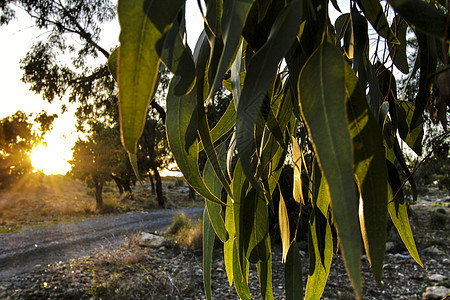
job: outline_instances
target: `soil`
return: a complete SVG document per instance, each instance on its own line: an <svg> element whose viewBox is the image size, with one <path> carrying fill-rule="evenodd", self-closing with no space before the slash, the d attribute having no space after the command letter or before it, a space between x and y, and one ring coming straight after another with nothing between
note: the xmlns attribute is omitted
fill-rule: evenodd
<svg viewBox="0 0 450 300"><path fill-rule="evenodd" d="M182 247L173 238L167 245L157 249L139 247L131 237L127 242L112 250L98 252L90 256L71 261L51 264L40 270L12 277L0 283L0 299L41 299L46 298L63 299L204 299L202 261L201 250ZM363 255L364 299L422 299L422 295L428 286L438 285L450 288L449 274L450 264L449 256L450 250L449 237L450 221L449 197L435 188L430 188L417 204L411 206L410 221L424 269L410 257L393 227L389 231L389 248L385 261L382 287L378 288L373 280L367 260ZM352 288L340 256L334 255L329 277L322 299L354 299ZM214 249L212 280L213 299L237 299L236 291L228 285L220 244ZM285 299L284 288L284 266L281 262L281 248L279 244L273 244L273 290L275 299ZM256 269L252 268L250 272L249 285L252 296L256 299L260 299L258 279ZM303 286L306 285L309 259L306 248L300 244L302 259ZM440 282L434 282L432 275L441 274Z"/></svg>

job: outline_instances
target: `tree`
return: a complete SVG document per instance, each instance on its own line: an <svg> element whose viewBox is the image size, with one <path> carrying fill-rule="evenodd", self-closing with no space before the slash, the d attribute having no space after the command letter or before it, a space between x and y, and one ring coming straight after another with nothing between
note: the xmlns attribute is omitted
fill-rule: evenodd
<svg viewBox="0 0 450 300"><path fill-rule="evenodd" d="M102 211L103 207L103 200L102 193L104 184L108 181L112 179L111 175L115 173L118 166L120 166L120 162L126 161L127 157L126 152L122 149L119 138L115 129L111 128L106 128L101 128L85 140L78 140L73 149L73 158L70 162L72 166L71 174L75 177L85 181L88 187L95 189L96 207L97 211Z"/></svg>
<svg viewBox="0 0 450 300"><path fill-rule="evenodd" d="M40 132L33 129L33 125L29 120L32 115L28 116L24 112L18 111L13 115L0 120L0 189L6 187L10 184L16 181L23 176L31 173L33 169L30 158L30 154L34 146L43 139L44 133L51 129L52 123L57 115L48 115L43 111L35 117L34 122L40 125Z"/></svg>
<svg viewBox="0 0 450 300"><path fill-rule="evenodd" d="M34 44L21 63L24 74L22 80L31 85L31 90L42 95L49 103L68 95L69 102L79 104L76 114L78 121L78 130L88 134L94 131L93 126L98 126L100 119L105 127L116 126L119 122L117 91L116 84L108 69L107 60L111 54L111 50L101 45L100 36L102 32L102 26L116 17L116 7L108 0L86 0L64 1L42 0L37 1L21 0L0 0L0 25L6 23L14 17L14 6L20 7L32 17L36 26L40 29L46 30L47 38ZM153 122L159 122L164 119L165 112L156 100L150 104L158 113L152 114ZM159 163L165 160L154 156L141 156L153 160L145 164L157 166L153 169L143 170L143 174L165 167ZM129 180L129 168L122 179L120 174L113 175L120 185ZM60 59L61 55L71 56L72 64L68 66ZM92 67L93 58L100 62L96 68ZM158 202L163 203L162 193L158 193ZM158 189L162 191L161 181L157 181ZM144 151L152 151L159 155L158 148ZM161 128L149 126L152 130ZM161 133L152 132L156 137Z"/></svg>
<svg viewBox="0 0 450 300"><path fill-rule="evenodd" d="M168 141L178 165L190 185L207 200L203 219L204 231L204 282L207 299L212 297L210 283L211 259L215 234L224 242L225 263L229 282L234 284L240 299L251 298L247 284L250 263L257 264L262 297L271 299L271 246L268 231L268 211L274 209L272 197L278 188L278 181L287 152L292 149L294 199L301 205L313 204L309 222L310 270L305 293L306 298L320 299L329 272L333 250L332 227L336 229L339 247L356 295L362 297L360 262L362 246L369 260L375 280L381 285L388 213L412 257L422 266L408 222L398 165L413 185L413 178L399 145L400 138L417 153L422 152L423 116L433 82L441 93L440 111L448 108L450 73L448 60L450 21L445 13L449 8L444 1L390 0L383 7L378 0L350 0L350 12L341 14L333 24L330 19L331 4L340 12L337 1L263 0L219 1L205 0L205 26L193 53L185 43L186 31L184 11L185 1L119 1L118 10L121 29L117 66L122 137L125 148L133 155L145 124L145 114L157 81L159 65L163 64L174 74L166 101ZM293 299L303 297L299 252L295 240L290 238L288 211L280 193L278 214L284 261L286 265L286 298ZM415 99L398 99L393 69L409 74L406 46L406 28L411 28L417 37L419 50L419 89ZM215 127L210 130L205 108L221 86L223 75L230 69L233 100ZM305 164L304 151L307 139L311 142L312 167ZM202 174L197 166L200 151L205 151L208 160ZM228 142L217 144L217 140L234 127L234 133ZM301 193L303 185L308 185L309 195L305 200ZM376 39L369 39L369 23L376 32ZM302 181L302 169L307 172L308 182ZM221 205L226 205L225 218L221 215ZM226 191L227 197L222 197L222 190Z"/></svg>

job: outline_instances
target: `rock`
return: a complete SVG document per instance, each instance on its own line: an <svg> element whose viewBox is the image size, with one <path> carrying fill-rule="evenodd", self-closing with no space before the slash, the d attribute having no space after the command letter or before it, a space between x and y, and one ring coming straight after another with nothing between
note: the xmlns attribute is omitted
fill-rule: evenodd
<svg viewBox="0 0 450 300"><path fill-rule="evenodd" d="M443 275L439 274L433 274L429 276L428 275L428 280L432 282L441 282L447 280L447 277Z"/></svg>
<svg viewBox="0 0 450 300"><path fill-rule="evenodd" d="M441 207L437 209L436 212L446 215L447 214L445 209Z"/></svg>
<svg viewBox="0 0 450 300"><path fill-rule="evenodd" d="M438 300L443 299L448 296L450 296L450 289L447 288L443 286L434 286L432 287L428 287L424 293L423 292L422 299L425 300Z"/></svg>
<svg viewBox="0 0 450 300"><path fill-rule="evenodd" d="M136 242L138 245L143 247L158 248L162 247L167 244L168 241L164 237L149 233L145 232L140 232L136 237Z"/></svg>
<svg viewBox="0 0 450 300"><path fill-rule="evenodd" d="M429 255L441 255L446 254L441 250L436 247L432 246L430 247L429 247L423 250L423 252Z"/></svg>
<svg viewBox="0 0 450 300"><path fill-rule="evenodd" d="M430 220L430 226L435 229L444 229L446 225L448 216L444 213L444 214L438 211L434 211L431 213Z"/></svg>
<svg viewBox="0 0 450 300"><path fill-rule="evenodd" d="M389 242L386 243L386 252L392 252L394 250L395 246L394 242L389 241Z"/></svg>

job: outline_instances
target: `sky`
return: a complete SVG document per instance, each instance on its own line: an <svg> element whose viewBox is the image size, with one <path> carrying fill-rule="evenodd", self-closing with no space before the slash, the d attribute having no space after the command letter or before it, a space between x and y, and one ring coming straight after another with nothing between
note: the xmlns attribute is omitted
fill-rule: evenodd
<svg viewBox="0 0 450 300"><path fill-rule="evenodd" d="M46 33L33 26L32 18L19 8L16 11L16 18L7 25L0 27L0 40L3 44L0 48L1 69L0 76L0 119L11 115L20 110L28 114L41 112L43 110L50 114L58 114L59 116L54 122L53 130L45 135L46 148L39 147L34 161L49 159L55 164L55 160L60 160L58 167L46 173L64 173L70 169L70 165L66 161L71 159L71 149L78 137L75 127L76 119L74 115L77 106L67 105L69 111L61 115L61 105L68 101L55 101L51 104L43 100L41 96L29 90L30 86L21 81L23 72L20 68L20 60L24 58L33 44L46 38ZM189 27L188 42L193 49L196 40L202 28L202 19L195 0L187 0L187 22ZM117 46L120 29L117 18L111 22L105 25L100 44L106 49ZM92 63L104 63L100 60Z"/></svg>

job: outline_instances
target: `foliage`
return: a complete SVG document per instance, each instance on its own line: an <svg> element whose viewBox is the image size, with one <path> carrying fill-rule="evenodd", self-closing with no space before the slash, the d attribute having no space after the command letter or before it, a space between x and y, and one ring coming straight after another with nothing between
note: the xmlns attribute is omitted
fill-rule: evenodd
<svg viewBox="0 0 450 300"><path fill-rule="evenodd" d="M30 173L33 169L29 155L31 151L42 138L47 131L51 129L52 123L57 115L48 115L42 112L35 116L34 122L40 126L39 130L33 129L33 124L30 120L31 117L20 111L18 111L13 115L0 120L0 189L3 188L16 181L21 177Z"/></svg>
<svg viewBox="0 0 450 300"><path fill-rule="evenodd" d="M73 158L70 162L72 166L71 172L74 177L85 181L88 187L95 188L97 205L97 210L103 210L103 205L102 191L104 183L112 179L111 174L120 172L117 168L121 168L121 162L127 161L126 153L121 147L120 141L116 129L112 128L101 128L100 126L99 130L87 138L87 140L78 140L73 149Z"/></svg>
<svg viewBox="0 0 450 300"><path fill-rule="evenodd" d="M375 280L381 285L386 236L387 212L413 258L421 265L410 228L397 164L415 188L415 183L399 145L400 138L417 153L422 152L423 115L430 93L430 88L435 79L447 76L450 24L446 15L436 7L448 9L442 1L390 0L384 7L376 0L359 0L350 2L351 11L340 15L334 24L330 21L331 5L340 12L337 1L264 0L205 1L204 20L205 27L192 54L189 47L183 42L186 34L183 0L164 1L119 1L118 10L121 30L117 64L122 136L124 147L133 154L145 123L145 112L156 84L159 65L163 64L174 74L167 97L167 135L174 156L188 183L207 199L204 220L204 275L206 297L212 298L210 286L210 262L214 233L224 242L225 262L229 283L234 283L238 296L243 299L251 298L247 284L250 262L257 265L263 298L272 299L271 266L271 246L268 228L269 210L274 210L273 195L278 187L278 180L291 143L295 145L294 164L309 174L307 182L294 175L294 187L308 186L310 192L308 198L294 197L301 205L312 203L310 223L310 273L305 298L320 298L328 275L333 247L330 227L336 227L339 247L356 295L361 297L360 250L363 246L371 265ZM304 294L295 287L302 286L296 240L291 238L285 201L280 194L279 219L286 271L286 294L289 299L301 298ZM414 71L419 70L419 87L416 99L398 99L393 68L408 73L405 30L410 27L418 39L419 60ZM212 130L209 126L205 106L213 98L220 86L224 75L229 70L233 98L230 108ZM314 162L311 167L305 164L305 143L309 138ZM208 160L201 174L198 165L200 148L205 152ZM233 127L233 136L225 143L215 142ZM376 32L376 42L369 39L369 23ZM448 81L439 80L438 87L445 92ZM226 204L225 219L221 215L221 204ZM438 71L438 60L443 64Z"/></svg>

